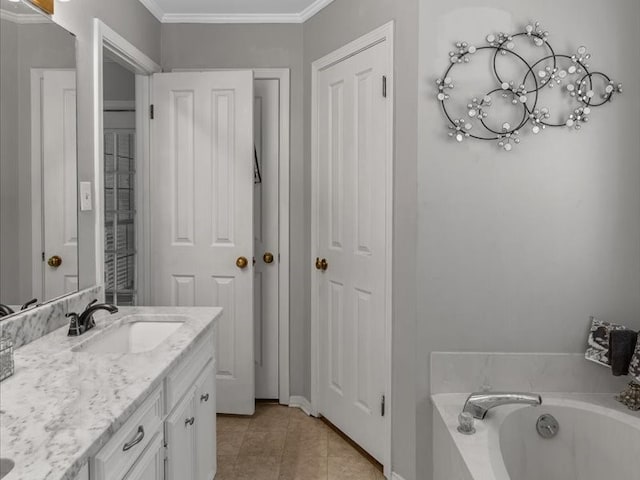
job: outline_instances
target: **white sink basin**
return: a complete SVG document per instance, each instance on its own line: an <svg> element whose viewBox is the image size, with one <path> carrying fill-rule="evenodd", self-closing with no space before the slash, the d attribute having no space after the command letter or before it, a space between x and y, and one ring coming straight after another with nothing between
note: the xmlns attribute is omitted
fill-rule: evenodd
<svg viewBox="0 0 640 480"><path fill-rule="evenodd" d="M153 350L184 324L187 319L173 315L136 315L124 318L115 325L108 328L73 348L72 351L103 354L112 353L141 353Z"/></svg>

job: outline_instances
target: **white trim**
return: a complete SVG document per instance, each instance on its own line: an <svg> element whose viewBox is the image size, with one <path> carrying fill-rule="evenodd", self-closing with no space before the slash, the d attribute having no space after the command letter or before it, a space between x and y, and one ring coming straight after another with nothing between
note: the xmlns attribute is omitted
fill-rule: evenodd
<svg viewBox="0 0 640 480"><path fill-rule="evenodd" d="M144 119L149 107L149 95L144 93L149 91L149 76L162 70L160 66L100 20L94 17L93 48L94 99L94 179L95 243L96 286L104 286L104 210L103 187L104 175L103 134L103 113L104 109L103 90L103 72L104 50L106 49L115 61L136 74L136 124L138 131L137 153L143 164L148 161L150 145L148 141L150 127L148 118Z"/></svg>
<svg viewBox="0 0 640 480"><path fill-rule="evenodd" d="M405 480L400 475L394 472L391 475L391 480Z"/></svg>
<svg viewBox="0 0 640 480"><path fill-rule="evenodd" d="M289 307L290 285L290 140L290 68L247 68L239 70L252 70L254 74L254 79L275 79L279 81L279 116L280 120L279 161L279 242L278 251L280 260L278 281L279 289L278 309L279 313L279 334L278 345L279 357L278 361L279 369L279 403L285 405L289 404L290 380L290 311ZM230 69L200 68L178 68L171 71L178 72L201 71L224 71Z"/></svg>
<svg viewBox="0 0 640 480"><path fill-rule="evenodd" d="M387 75L388 98L387 107L388 126L386 178L386 253L385 324L386 343L384 352L386 369L385 375L386 405L388 413L385 417L385 427L384 470L387 475L391 473L391 437L392 367L392 277L393 201L394 126L394 86L393 82L394 62L394 20L386 24L312 63L312 114L311 118L312 188L312 243L311 247L312 257L308 260L313 263L318 248L319 226L318 198L319 190L318 180L319 176L318 101L318 76L319 72L382 42L388 42L388 59L389 71ZM318 277L312 274L311 283L311 404L314 415L321 414L318 407L319 385L319 338L318 297L315 293L318 289Z"/></svg>
<svg viewBox="0 0 640 480"><path fill-rule="evenodd" d="M300 12L282 13L165 13L161 6L154 0L139 0L161 23L191 23L214 24L229 24L246 23L251 24L258 23L262 24L285 23L292 23L297 24L304 23L335 0L316 0L306 8Z"/></svg>
<svg viewBox="0 0 640 480"><path fill-rule="evenodd" d="M282 23L286 24L291 23L297 24L302 23L300 14L295 13L287 14L188 14L172 13L163 15L162 23L174 23L219 24L278 24Z"/></svg>
<svg viewBox="0 0 640 480"><path fill-rule="evenodd" d="M0 9L0 19L8 21L13 23L20 24L47 24L52 23L51 19L43 14L36 13L30 14L20 14L12 12L2 9Z"/></svg>
<svg viewBox="0 0 640 480"><path fill-rule="evenodd" d="M311 405L308 399L302 396L291 396L289 400L289 407L294 408L298 408L302 410L306 414L313 417Z"/></svg>

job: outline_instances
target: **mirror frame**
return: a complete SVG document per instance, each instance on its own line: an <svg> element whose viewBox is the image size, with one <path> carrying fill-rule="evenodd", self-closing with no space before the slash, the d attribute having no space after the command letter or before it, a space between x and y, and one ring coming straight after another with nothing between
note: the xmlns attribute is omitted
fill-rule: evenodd
<svg viewBox="0 0 640 480"><path fill-rule="evenodd" d="M23 0L24 2L32 5L36 7L44 13L49 15L53 15L54 11L54 0Z"/></svg>

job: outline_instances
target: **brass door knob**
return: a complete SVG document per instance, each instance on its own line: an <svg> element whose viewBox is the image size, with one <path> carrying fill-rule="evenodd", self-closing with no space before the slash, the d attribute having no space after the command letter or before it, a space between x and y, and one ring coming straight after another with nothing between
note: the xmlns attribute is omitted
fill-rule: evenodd
<svg viewBox="0 0 640 480"><path fill-rule="evenodd" d="M47 262L50 267L57 268L61 266L62 262L62 258L57 255L53 255L55 256L50 257Z"/></svg>
<svg viewBox="0 0 640 480"><path fill-rule="evenodd" d="M248 261L246 257L240 256L236 261L236 266L241 269L245 269L248 265Z"/></svg>
<svg viewBox="0 0 640 480"><path fill-rule="evenodd" d="M321 259L318 256L316 259L315 266L317 270L326 271L328 268L328 263L326 259L325 258Z"/></svg>
<svg viewBox="0 0 640 480"><path fill-rule="evenodd" d="M263 255L263 259L264 263L269 264L273 263L274 261L274 256L271 252L267 252Z"/></svg>

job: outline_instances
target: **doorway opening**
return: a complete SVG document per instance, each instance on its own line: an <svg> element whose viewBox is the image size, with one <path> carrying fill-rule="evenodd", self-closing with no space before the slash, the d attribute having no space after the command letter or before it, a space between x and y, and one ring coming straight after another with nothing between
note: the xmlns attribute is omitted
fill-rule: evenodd
<svg viewBox="0 0 640 480"><path fill-rule="evenodd" d="M104 272L105 300L110 303L126 306L138 305L138 279L139 261L137 237L139 213L136 207L139 184L137 176L136 137L135 74L119 64L105 50L103 68L104 114L103 119L104 145L104 205L105 221Z"/></svg>

